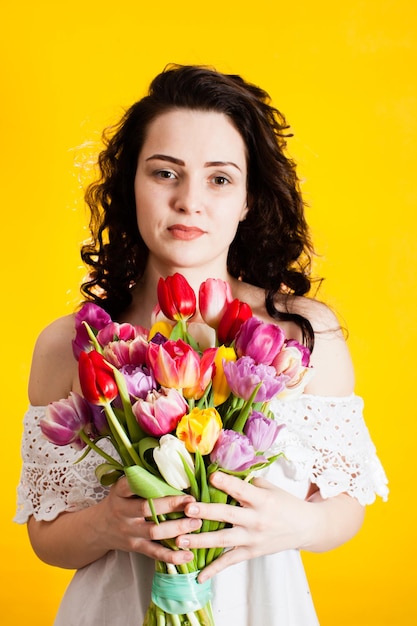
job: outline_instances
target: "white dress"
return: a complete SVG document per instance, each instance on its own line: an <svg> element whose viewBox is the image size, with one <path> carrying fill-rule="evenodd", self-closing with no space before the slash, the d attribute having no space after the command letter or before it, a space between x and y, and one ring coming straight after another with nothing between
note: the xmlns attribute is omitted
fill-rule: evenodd
<svg viewBox="0 0 417 626"><path fill-rule="evenodd" d="M311 482L317 484L324 499L345 492L354 497L363 505L372 503L377 495L387 499L387 480L362 417L363 401L357 396L334 398L303 395L297 399L286 401L273 401L270 406L276 417L287 425L279 434L276 448L286 454L271 465L264 475L268 480L300 498L305 498ZM260 626L317 626L318 623L299 552L292 550L254 559L230 567L216 576L213 582L213 608L216 626ZM80 453L70 447L55 447L43 438L38 422L45 413L45 407L30 407L25 417L25 427L22 445L23 468L18 493L18 508L15 521L24 524L31 514L38 520L50 521L63 511L76 511L100 501L108 491L98 484L94 471L101 458L91 452L81 464L73 465ZM76 572L65 594L55 621L55 626L141 626L149 601L154 566L153 561L139 554L114 551Z"/></svg>

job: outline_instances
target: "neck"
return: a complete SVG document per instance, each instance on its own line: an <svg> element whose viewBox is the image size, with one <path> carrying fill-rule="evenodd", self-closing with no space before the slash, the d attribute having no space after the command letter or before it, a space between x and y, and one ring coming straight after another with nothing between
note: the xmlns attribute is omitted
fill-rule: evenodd
<svg viewBox="0 0 417 626"><path fill-rule="evenodd" d="M150 326L152 313L154 308L157 303L157 285L160 278L164 278L177 272L182 274L190 284L198 298L199 288L202 282L209 278L219 278L228 282L231 286L233 292L235 285L238 281L230 276L225 269L220 276L218 271L211 273L210 269L190 268L170 269L172 270L163 273L152 267L148 267L144 275L134 289L133 300L132 305L126 313L126 321L148 327Z"/></svg>

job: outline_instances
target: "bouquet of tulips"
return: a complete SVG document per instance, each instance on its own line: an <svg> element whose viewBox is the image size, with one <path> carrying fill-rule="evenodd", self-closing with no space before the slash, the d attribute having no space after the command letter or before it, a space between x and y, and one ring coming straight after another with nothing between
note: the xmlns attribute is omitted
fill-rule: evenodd
<svg viewBox="0 0 417 626"><path fill-rule="evenodd" d="M73 391L67 399L51 403L41 424L43 435L55 445L70 445L84 451L82 458L93 448L104 459L95 472L101 483L108 486L125 474L133 492L149 501L153 520L158 523L167 518L156 515L151 499L170 495L192 494L198 501L236 504L225 493L214 488L209 481L210 473L219 470L250 480L253 473L271 464L278 457L271 450L283 424L277 422L267 407L271 399L301 394L311 373L308 349L293 340L287 340L279 326L256 319L247 303L232 299L229 283L216 279L208 279L199 287L198 308L203 324L193 322L197 309L197 297L182 274L174 274L158 282L158 306L155 312L155 322L151 329L114 322L103 309L92 303L86 303L76 315L76 336L72 346L79 365L79 376L83 397ZM177 567L157 560L150 603L143 626L214 625L210 601L210 582L197 584L198 572L221 554L222 549L200 549L194 551L194 561ZM212 531L223 527L223 523L204 520L199 532ZM99 442L104 439L110 440L115 452L114 456L103 450ZM173 549L178 549L172 539L163 543Z"/></svg>

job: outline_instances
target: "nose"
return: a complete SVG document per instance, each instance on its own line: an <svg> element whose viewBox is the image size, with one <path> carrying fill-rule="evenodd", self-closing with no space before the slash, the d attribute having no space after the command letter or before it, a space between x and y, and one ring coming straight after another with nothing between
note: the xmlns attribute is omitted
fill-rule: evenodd
<svg viewBox="0 0 417 626"><path fill-rule="evenodd" d="M202 190L198 182L190 177L184 179L177 185L174 203L174 207L176 211L187 213L200 213L203 205L203 195Z"/></svg>

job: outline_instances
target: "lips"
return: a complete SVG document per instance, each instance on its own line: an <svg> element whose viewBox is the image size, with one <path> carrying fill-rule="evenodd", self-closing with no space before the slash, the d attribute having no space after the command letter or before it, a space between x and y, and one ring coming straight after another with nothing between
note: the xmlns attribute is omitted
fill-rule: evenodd
<svg viewBox="0 0 417 626"><path fill-rule="evenodd" d="M188 226L180 224L174 224L167 229L175 239L186 240L191 240L196 239L200 237L205 234L205 231L197 227Z"/></svg>

